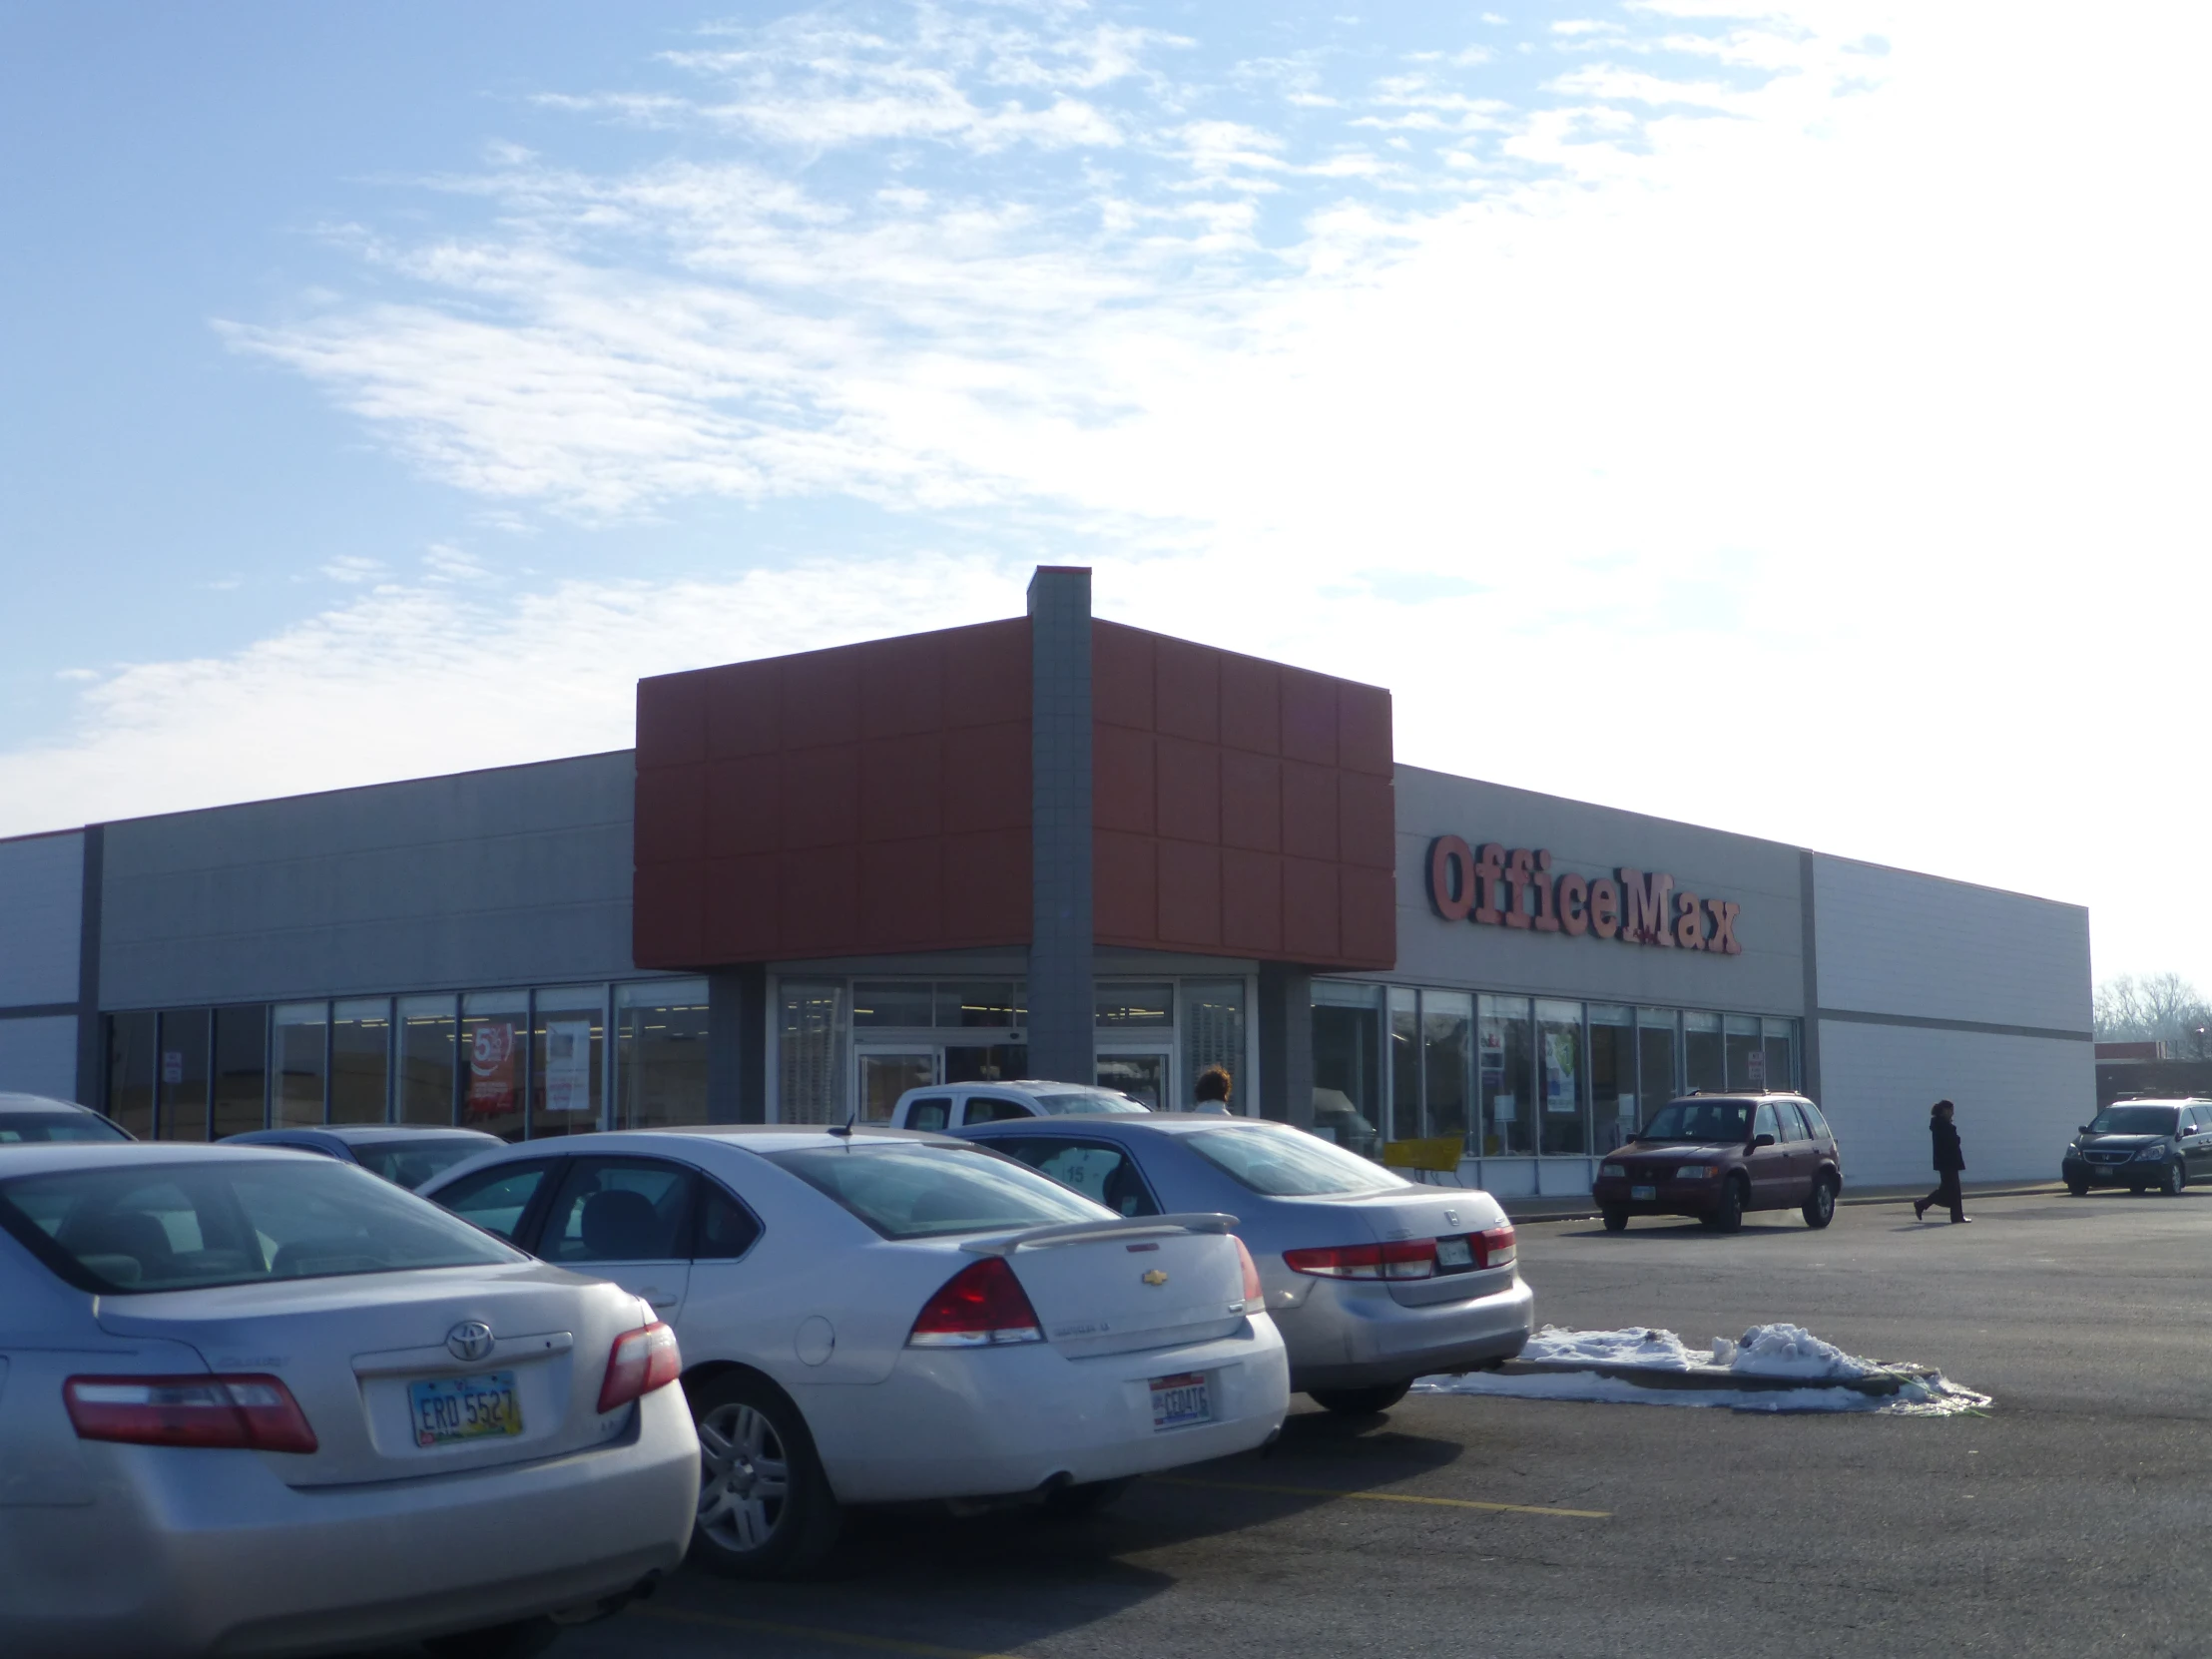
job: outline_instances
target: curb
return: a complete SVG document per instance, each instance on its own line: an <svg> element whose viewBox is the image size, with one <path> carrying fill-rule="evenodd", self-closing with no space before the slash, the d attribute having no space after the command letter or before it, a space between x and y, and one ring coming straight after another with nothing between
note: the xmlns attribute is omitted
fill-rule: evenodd
<svg viewBox="0 0 2212 1659"><path fill-rule="evenodd" d="M1590 1198L1536 1200L1497 1199L1510 1221L1534 1223L1596 1219L1598 1213ZM2053 1181L2028 1184L1989 1183L1963 1186L1967 1199L2004 1197L2055 1196L2065 1191L2062 1183ZM1926 1190L1917 1185L1909 1187L1884 1187L1855 1192L1848 1190L1838 1198L1839 1207L1890 1204L1905 1205L1924 1195Z"/></svg>

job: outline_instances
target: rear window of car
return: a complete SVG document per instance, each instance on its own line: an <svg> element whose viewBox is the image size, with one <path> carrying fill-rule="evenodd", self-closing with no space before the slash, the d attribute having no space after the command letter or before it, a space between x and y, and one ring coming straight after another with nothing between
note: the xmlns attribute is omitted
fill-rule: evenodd
<svg viewBox="0 0 2212 1659"><path fill-rule="evenodd" d="M411 1191L459 1163L496 1148L500 1143L495 1140L480 1141L456 1136L392 1142L381 1140L351 1147L355 1159L364 1168L387 1181Z"/></svg>
<svg viewBox="0 0 2212 1659"><path fill-rule="evenodd" d="M133 1138L107 1118L92 1113L56 1112L12 1112L0 1116L0 1144L32 1142L99 1142L128 1141Z"/></svg>
<svg viewBox="0 0 2212 1659"><path fill-rule="evenodd" d="M978 1148L863 1144L846 1147L798 1149L768 1154L768 1160L820 1191L885 1238L900 1240L1070 1223L1112 1217L1113 1213L1017 1163Z"/></svg>
<svg viewBox="0 0 2212 1659"><path fill-rule="evenodd" d="M1069 1090L1035 1094L1034 1098L1042 1111L1048 1114L1132 1113L1147 1114L1150 1108L1121 1094L1100 1090Z"/></svg>
<svg viewBox="0 0 2212 1659"><path fill-rule="evenodd" d="M1247 1188L1267 1196L1320 1196L1384 1190L1408 1185L1402 1178L1340 1147L1295 1129L1254 1126L1198 1132L1185 1138L1190 1147Z"/></svg>
<svg viewBox="0 0 2212 1659"><path fill-rule="evenodd" d="M505 1264L529 1258L443 1211L359 1169L332 1162L261 1158L231 1163L204 1162L51 1172L0 1181L0 1224L67 1283L99 1294L127 1294L424 1269Z"/></svg>

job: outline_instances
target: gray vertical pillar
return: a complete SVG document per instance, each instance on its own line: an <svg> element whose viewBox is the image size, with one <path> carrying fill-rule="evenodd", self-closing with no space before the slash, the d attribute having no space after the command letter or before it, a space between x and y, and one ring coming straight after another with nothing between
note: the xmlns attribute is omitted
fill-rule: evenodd
<svg viewBox="0 0 2212 1659"><path fill-rule="evenodd" d="M77 1053L75 1097L78 1102L105 1111L107 1107L105 1083L106 1051L104 1024L100 1007L100 967L104 886L104 826L94 825L84 829L82 846L80 944L77 1008Z"/></svg>
<svg viewBox="0 0 2212 1659"><path fill-rule="evenodd" d="M1313 1123L1313 1060L1311 974L1296 964L1262 962L1259 973L1260 1109L1263 1116L1310 1130Z"/></svg>
<svg viewBox="0 0 2212 1659"><path fill-rule="evenodd" d="M709 1121L718 1123L767 1122L768 1086L767 1061L767 975L764 965L751 964L709 974Z"/></svg>
<svg viewBox="0 0 2212 1659"><path fill-rule="evenodd" d="M1086 567L1038 567L1027 592L1032 642L1032 926L1028 978L1029 1072L1036 1077L1088 1084L1095 1079L1093 967L1091 574Z"/></svg>
<svg viewBox="0 0 2212 1659"><path fill-rule="evenodd" d="M1821 1102L1819 996L1816 941L1815 853L1801 849L1800 863L1804 1017L1801 1026L1802 1052L1800 1061L1801 1077L1798 1087L1817 1104ZM1775 1086L1775 1080L1769 1079L1769 1087Z"/></svg>

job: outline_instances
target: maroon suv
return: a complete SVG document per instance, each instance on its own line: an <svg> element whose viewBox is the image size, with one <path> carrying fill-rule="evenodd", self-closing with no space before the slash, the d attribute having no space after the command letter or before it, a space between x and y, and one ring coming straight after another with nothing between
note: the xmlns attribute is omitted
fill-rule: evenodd
<svg viewBox="0 0 2212 1659"><path fill-rule="evenodd" d="M1802 1095L1770 1094L1693 1095L1667 1103L1627 1144L1606 1156L1592 1190L1608 1231L1623 1231L1631 1214L1693 1216L1717 1231L1734 1232L1747 1211L1799 1208L1809 1228L1824 1228L1831 1221L1842 1181L1839 1147L1819 1109Z"/></svg>

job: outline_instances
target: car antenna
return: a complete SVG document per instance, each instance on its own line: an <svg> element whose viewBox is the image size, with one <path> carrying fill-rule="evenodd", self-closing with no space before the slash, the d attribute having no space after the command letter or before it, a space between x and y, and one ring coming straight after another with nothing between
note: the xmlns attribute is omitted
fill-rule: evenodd
<svg viewBox="0 0 2212 1659"><path fill-rule="evenodd" d="M848 1148L856 1119L858 1107L856 1099L843 1125L831 1126L827 1132L845 1140Z"/></svg>

